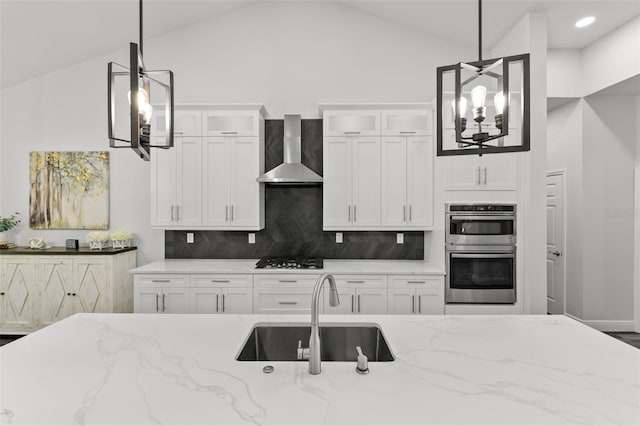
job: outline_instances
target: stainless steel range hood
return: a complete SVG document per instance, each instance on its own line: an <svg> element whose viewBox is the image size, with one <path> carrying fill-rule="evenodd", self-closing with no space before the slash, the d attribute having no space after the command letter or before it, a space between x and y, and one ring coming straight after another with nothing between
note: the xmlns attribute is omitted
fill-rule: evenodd
<svg viewBox="0 0 640 426"><path fill-rule="evenodd" d="M272 184L311 184L322 183L322 177L301 163L301 115L284 115L284 142L283 151L284 163L274 168L257 178L257 181Z"/></svg>

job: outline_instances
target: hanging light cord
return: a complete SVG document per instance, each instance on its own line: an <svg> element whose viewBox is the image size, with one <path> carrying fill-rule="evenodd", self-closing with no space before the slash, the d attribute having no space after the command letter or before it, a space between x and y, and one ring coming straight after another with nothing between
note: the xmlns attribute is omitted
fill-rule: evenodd
<svg viewBox="0 0 640 426"><path fill-rule="evenodd" d="M479 39L478 51L479 61L482 61L482 0L478 0L478 41Z"/></svg>
<svg viewBox="0 0 640 426"><path fill-rule="evenodd" d="M143 1L139 0L139 47L140 55L143 55Z"/></svg>

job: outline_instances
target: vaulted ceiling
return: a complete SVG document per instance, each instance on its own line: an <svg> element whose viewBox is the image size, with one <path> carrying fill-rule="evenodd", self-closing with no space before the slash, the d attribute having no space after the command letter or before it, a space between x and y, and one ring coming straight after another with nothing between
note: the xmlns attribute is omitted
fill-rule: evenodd
<svg viewBox="0 0 640 426"><path fill-rule="evenodd" d="M0 73L2 87L7 87L46 73L120 48L130 41L138 39L138 0L0 0ZM488 47L501 37L528 11L543 11L547 16L549 48L581 48L640 14L640 1L636 0L484 0L483 5L483 31L484 45ZM389 20L410 28L454 41L467 46L477 46L477 0L345 0L335 2ZM294 1L303 2L309 0L144 0L144 32L145 38L165 33L225 14L258 1ZM597 16L597 22L590 27L578 30L573 26L576 20L587 15Z"/></svg>

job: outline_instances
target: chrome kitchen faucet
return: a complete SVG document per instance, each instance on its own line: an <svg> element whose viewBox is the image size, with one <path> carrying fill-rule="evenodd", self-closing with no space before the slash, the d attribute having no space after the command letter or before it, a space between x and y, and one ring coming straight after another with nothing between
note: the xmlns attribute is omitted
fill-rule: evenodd
<svg viewBox="0 0 640 426"><path fill-rule="evenodd" d="M311 309L311 331L308 348L301 348L301 341L299 341L298 348L297 358L301 360L304 359L309 359L309 373L315 375L320 374L321 370L321 343L319 333L319 297L322 286L325 280L329 280L330 290L329 304L334 307L339 305L339 298L337 288L334 277L331 274L327 273L319 277L314 287L312 296Z"/></svg>

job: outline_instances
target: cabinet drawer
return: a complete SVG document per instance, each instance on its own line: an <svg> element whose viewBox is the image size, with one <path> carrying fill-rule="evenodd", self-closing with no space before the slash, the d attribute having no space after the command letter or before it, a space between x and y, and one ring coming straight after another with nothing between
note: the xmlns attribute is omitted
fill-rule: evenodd
<svg viewBox="0 0 640 426"><path fill-rule="evenodd" d="M310 289L292 288L264 289L255 290L254 303L255 308L253 313L307 314L310 313L312 290Z"/></svg>
<svg viewBox="0 0 640 426"><path fill-rule="evenodd" d="M259 289L266 288L273 288L294 287L308 288L312 289L315 284L317 279L321 275L286 275L254 275L255 283L255 287Z"/></svg>
<svg viewBox="0 0 640 426"><path fill-rule="evenodd" d="M442 293L444 289L444 277L440 276L389 276L389 289L398 288L409 288L418 289L423 294L434 294L434 295Z"/></svg>
<svg viewBox="0 0 640 426"><path fill-rule="evenodd" d="M135 276L134 280L135 286L149 287L182 286L184 287L189 285L189 275L145 275L143 276Z"/></svg>
<svg viewBox="0 0 640 426"><path fill-rule="evenodd" d="M338 288L346 287L357 288L387 288L387 275L334 275Z"/></svg>
<svg viewBox="0 0 640 426"><path fill-rule="evenodd" d="M260 132L260 118L258 112L250 111L204 111L204 134L207 136L258 136Z"/></svg>
<svg viewBox="0 0 640 426"><path fill-rule="evenodd" d="M381 114L382 124L382 135L428 135L432 134L432 126L433 116L431 110L383 110Z"/></svg>
<svg viewBox="0 0 640 426"><path fill-rule="evenodd" d="M376 110L346 110L334 111L328 110L323 112L323 130L324 136L367 135L380 135L380 112Z"/></svg>
<svg viewBox="0 0 640 426"><path fill-rule="evenodd" d="M192 283L193 287L252 287L253 282L252 275L219 275L194 275Z"/></svg>

